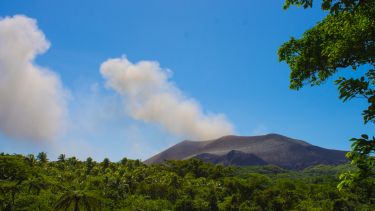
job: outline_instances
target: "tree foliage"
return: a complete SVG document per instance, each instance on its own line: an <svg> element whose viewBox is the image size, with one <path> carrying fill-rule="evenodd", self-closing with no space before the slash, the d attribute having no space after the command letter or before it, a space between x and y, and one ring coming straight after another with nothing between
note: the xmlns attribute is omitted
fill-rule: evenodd
<svg viewBox="0 0 375 211"><path fill-rule="evenodd" d="M355 208L359 210L375 210L375 179L370 178L357 187L343 191L338 191L336 187L337 178L340 173L353 168L347 165L335 166L316 166L300 171L291 171L275 166L228 167L206 163L195 159L180 161L170 161L164 164L147 166L139 161L127 159L119 162L112 162L108 159L104 162L96 162L91 158L81 161L73 157L67 158L65 162L58 161L47 161L42 165L29 165L28 156L0 154L0 210L82 210L156 210L205 210L209 211L226 210L351 210Z"/></svg>
<svg viewBox="0 0 375 211"><path fill-rule="evenodd" d="M290 88L298 90L308 83L312 86L319 85L335 74L357 75L348 78L341 75L334 81L338 86L339 94L339 98L345 102L354 98L362 98L366 100L369 106L362 113L365 124L375 122L375 7L375 0L323 0L321 5L322 9L328 11L327 16L313 27L304 33L301 38L292 38L281 46L278 52L280 61L285 61L289 66L291 70L290 77ZM374 175L375 164L373 156L375 151L375 138L370 139L365 134L360 138L353 138L352 150L347 156L359 169L358 173L349 172L342 175L342 181L339 185L340 189L364 178L369 176ZM286 0L284 8L287 8L292 5L302 6L305 8L312 7L314 1L310 0ZM349 73L350 69L355 73Z"/></svg>
<svg viewBox="0 0 375 211"><path fill-rule="evenodd" d="M79 191L69 191L63 194L58 200L55 205L54 209L57 210L69 210L71 207L74 211L85 210L91 210L89 211L101 210L101 198L95 195L94 193L87 191L77 190Z"/></svg>

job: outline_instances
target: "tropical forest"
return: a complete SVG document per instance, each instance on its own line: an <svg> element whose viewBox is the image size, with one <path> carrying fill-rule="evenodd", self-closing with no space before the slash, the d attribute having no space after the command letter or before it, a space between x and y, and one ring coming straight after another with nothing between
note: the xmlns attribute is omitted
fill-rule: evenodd
<svg viewBox="0 0 375 211"><path fill-rule="evenodd" d="M264 0L260 1L238 0L234 1L222 0L112 0L108 1L76 0L0 0L0 211L285 211L375 211L375 0Z"/></svg>

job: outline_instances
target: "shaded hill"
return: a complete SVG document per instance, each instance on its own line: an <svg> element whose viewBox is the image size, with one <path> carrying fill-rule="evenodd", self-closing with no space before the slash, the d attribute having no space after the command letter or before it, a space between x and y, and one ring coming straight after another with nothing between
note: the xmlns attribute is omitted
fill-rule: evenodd
<svg viewBox="0 0 375 211"><path fill-rule="evenodd" d="M346 151L332 150L315 146L303 141L276 134L270 134L259 136L225 136L218 139L206 141L183 141L156 155L143 162L149 164L160 163L166 160L180 160L192 158L198 158L213 163L218 164L242 166L274 164L289 169L300 169L319 164L334 165L347 162L345 155Z"/></svg>

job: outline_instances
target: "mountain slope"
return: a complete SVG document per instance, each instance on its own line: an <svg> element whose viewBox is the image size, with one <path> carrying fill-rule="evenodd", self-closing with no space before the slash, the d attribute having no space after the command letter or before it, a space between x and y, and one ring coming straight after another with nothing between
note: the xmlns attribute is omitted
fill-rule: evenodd
<svg viewBox="0 0 375 211"><path fill-rule="evenodd" d="M146 164L160 163L166 160L181 160L195 157L213 163L220 163L226 165L235 165L240 166L274 164L285 168L294 169L301 169L318 164L338 164L347 162L345 155L346 151L332 150L315 146L303 141L290 138L276 134L267 134L269 135L257 136L225 136L218 139L206 141L183 141L156 155L145 161Z"/></svg>

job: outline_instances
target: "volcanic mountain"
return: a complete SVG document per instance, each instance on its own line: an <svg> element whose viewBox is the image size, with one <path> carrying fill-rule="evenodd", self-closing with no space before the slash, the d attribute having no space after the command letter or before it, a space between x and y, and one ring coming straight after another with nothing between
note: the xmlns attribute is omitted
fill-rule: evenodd
<svg viewBox="0 0 375 211"><path fill-rule="evenodd" d="M217 164L241 166L274 164L289 169L303 169L307 167L319 164L334 165L348 162L345 156L345 151L327 149L312 145L306 142L277 134L270 134L259 136L225 136L217 139L205 141L191 141L185 140L146 160L144 163L149 164L161 163L167 160L182 160L192 158L197 158L209 162Z"/></svg>

